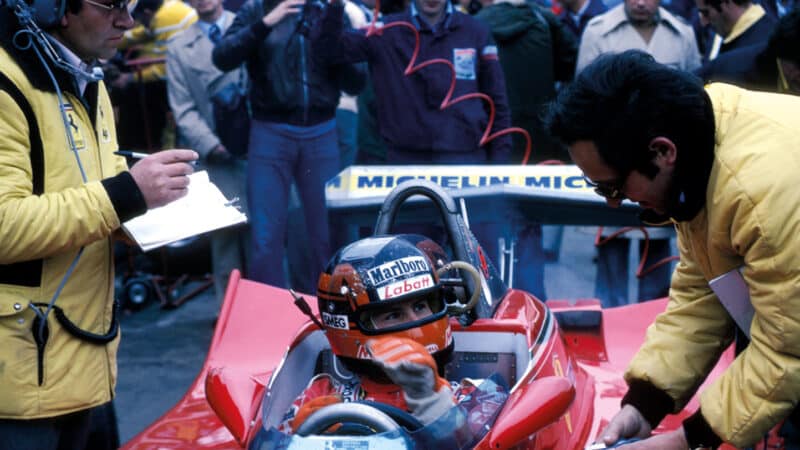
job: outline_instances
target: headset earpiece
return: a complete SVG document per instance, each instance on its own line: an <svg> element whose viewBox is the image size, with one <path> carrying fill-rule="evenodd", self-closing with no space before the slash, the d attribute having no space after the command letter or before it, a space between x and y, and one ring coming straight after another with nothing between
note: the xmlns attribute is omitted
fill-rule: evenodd
<svg viewBox="0 0 800 450"><path fill-rule="evenodd" d="M58 24L64 15L66 10L66 0L33 0L30 4L23 0L5 0L6 5L13 10L20 8L30 12L30 19L34 21L41 29L46 29Z"/></svg>
<svg viewBox="0 0 800 450"><path fill-rule="evenodd" d="M66 8L66 0L33 0L34 16L35 19L41 28L46 29L56 25L59 23L65 14ZM25 0L17 0L21 2Z"/></svg>

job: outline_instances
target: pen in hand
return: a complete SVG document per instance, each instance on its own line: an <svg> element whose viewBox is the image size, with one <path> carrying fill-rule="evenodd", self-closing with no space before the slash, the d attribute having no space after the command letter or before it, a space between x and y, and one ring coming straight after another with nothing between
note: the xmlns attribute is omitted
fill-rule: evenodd
<svg viewBox="0 0 800 450"><path fill-rule="evenodd" d="M129 157L135 159L142 159L148 156L149 156L149 154L141 152L130 151L122 150L118 150L120 151L115 151L114 154L122 156Z"/></svg>
<svg viewBox="0 0 800 450"><path fill-rule="evenodd" d="M152 155L151 154L140 152L125 150L118 150L113 153L117 155L135 159L142 159ZM197 159L192 161L187 161L185 162L193 166L197 166Z"/></svg>

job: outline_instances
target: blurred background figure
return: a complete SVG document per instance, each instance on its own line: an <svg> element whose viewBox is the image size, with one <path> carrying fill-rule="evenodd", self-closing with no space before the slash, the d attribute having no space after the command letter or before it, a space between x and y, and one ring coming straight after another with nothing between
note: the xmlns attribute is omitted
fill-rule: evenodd
<svg viewBox="0 0 800 450"><path fill-rule="evenodd" d="M707 41L703 44L704 48L703 58L704 62L713 60L718 56L732 50L766 41L775 25L776 21L774 17L767 14L761 5L753 3L749 0L695 0L701 25L710 27L714 33L706 37Z"/></svg>
<svg viewBox="0 0 800 450"><path fill-rule="evenodd" d="M405 22L413 24L419 35L421 61L438 58L451 62L452 68L444 64L436 64L408 75L403 74L416 43L415 34L399 29L368 37L364 31L344 29L342 2L333 2L323 18L318 34L312 34L315 56L330 65L346 62L368 62L374 90L377 129L386 147L385 164L438 164L455 165L507 164L511 162L512 141L508 134L481 145L481 137L488 127L489 107L483 100L472 99L440 108L455 75L454 97L472 93L483 93L493 99L496 113L491 133L510 127L510 112L503 73L498 58L498 51L487 25L460 11L447 0L430 1L413 1L402 11L384 16L383 23ZM471 228L492 260L498 257L503 225L490 221L471 222ZM431 223L397 227L404 232L421 233L442 241L442 230ZM537 272L529 274L537 288L529 290L540 296L544 296L543 263ZM541 260L541 233L539 229L537 260Z"/></svg>
<svg viewBox="0 0 800 450"><path fill-rule="evenodd" d="M133 16L137 23L136 27L126 32L118 48L123 52L122 71L111 83L112 101L118 110L119 116L118 136L121 148L148 151L158 150L171 142L164 142L163 135L168 122L167 114L169 109L166 84L166 48L168 39L193 24L197 19L197 14L190 6L179 0L141 0L133 12Z"/></svg>
<svg viewBox="0 0 800 450"><path fill-rule="evenodd" d="M201 166L207 170L211 179L228 199L239 198L238 203L246 214L246 162L247 140L227 138L225 143L216 131L221 128L236 128L242 124L225 123L225 120L242 120L249 121L246 97L247 81L246 72L242 66L224 74L211 63L211 55L213 48L233 21L234 14L223 9L222 0L191 0L191 4L197 12L199 20L171 40L167 48L167 79L169 102L177 127L176 139L179 146L194 149L200 154ZM211 233L211 254L217 302L222 303L229 275L233 268L244 269L248 234L240 228L225 228ZM231 106L244 107L245 116L233 117Z"/></svg>
<svg viewBox="0 0 800 450"><path fill-rule="evenodd" d="M693 29L682 20L660 6L659 0L625 0L624 3L589 21L582 37L578 54L577 73L603 53L617 53L632 49L642 50L652 55L658 62L680 70L689 71L697 69L701 61ZM604 228L599 236L601 243L598 247L597 272L594 295L607 307L628 304L632 298L644 300L662 297L668 294L671 270L669 263L663 265L639 280L636 294L629 293L631 236L624 234L612 237L620 229ZM675 232L669 228L647 228L648 250L646 257L647 266L667 258L672 254L670 241ZM643 254L645 239L638 240L637 256ZM639 231L633 230L628 234L643 237Z"/></svg>
<svg viewBox="0 0 800 450"><path fill-rule="evenodd" d="M580 42L576 72L580 71L600 55L606 53L618 53L626 50L637 49L649 53L660 63L682 70L693 70L700 66L700 57L692 28L661 6L659 0L625 0L624 3L593 19L588 23Z"/></svg>
<svg viewBox="0 0 800 450"><path fill-rule="evenodd" d="M729 51L703 66L697 73L706 82L720 81L735 84L751 89L770 91L800 95L800 9L796 8L781 18L767 41Z"/></svg>
<svg viewBox="0 0 800 450"><path fill-rule="evenodd" d="M579 41L586 26L591 19L607 11L606 5L600 0L563 0L559 2L561 7L561 11L558 16L565 28L574 34L572 35Z"/></svg>
<svg viewBox="0 0 800 450"><path fill-rule="evenodd" d="M531 139L531 152L528 163L532 164L563 159L565 153L543 128L541 117L545 104L555 98L557 83L571 81L574 72L577 54L577 40L571 31L550 11L537 5L527 3L523 0L489 0L475 17L488 25L498 48L499 61L503 71L511 115L511 125L526 129ZM538 280L538 274L543 274L544 260L557 260L563 227L543 227L537 224L527 224L513 231L515 243L514 287L527 290L544 297L543 282ZM510 164L520 164L523 160L527 142L521 134L514 133ZM545 235L549 245L544 249Z"/></svg>
<svg viewBox="0 0 800 450"><path fill-rule="evenodd" d="M788 14L788 13L799 6L797 0L764 0L759 2L763 6L767 13L776 18L780 18Z"/></svg>
<svg viewBox="0 0 800 450"><path fill-rule="evenodd" d="M324 189L326 181L336 175L340 166L340 153L337 139L335 113L342 90L356 95L363 87L365 73L352 63L321 67L313 60L307 36L313 26L312 13L325 5L319 4L300 15L304 0L249 0L242 7L220 43L215 47L212 55L214 63L220 70L229 71L245 63L251 80L250 99L253 116L248 154L247 195L250 215L252 258L248 268L248 278L279 287L288 287L285 264L291 182L296 182L307 230L305 235L311 254L310 267L304 267L303 274L320 272L330 256L330 239ZM310 286L293 286L305 292L313 292L313 281ZM297 236L303 236L302 230L290 230Z"/></svg>
<svg viewBox="0 0 800 450"><path fill-rule="evenodd" d="M340 168L343 169L355 163L357 150L358 112L357 96L342 92L336 114L338 141L341 154L341 164ZM373 14L371 9L367 6L358 2L349 0L343 0L345 7L345 14L349 23L352 28L357 29L367 26L371 19ZM366 67L362 68L366 74Z"/></svg>
<svg viewBox="0 0 800 450"><path fill-rule="evenodd" d="M530 162L535 163L547 160L558 160L563 158L563 153L558 145L543 128L541 116L544 105L555 97L557 82L571 81L575 68L577 49L576 39L549 10L528 4L523 0L488 0L487 4L475 17L487 24L496 43L506 89L511 115L511 124L524 129L530 134L532 145ZM527 141L519 134L514 134L512 154L509 163L518 164L522 162Z"/></svg>

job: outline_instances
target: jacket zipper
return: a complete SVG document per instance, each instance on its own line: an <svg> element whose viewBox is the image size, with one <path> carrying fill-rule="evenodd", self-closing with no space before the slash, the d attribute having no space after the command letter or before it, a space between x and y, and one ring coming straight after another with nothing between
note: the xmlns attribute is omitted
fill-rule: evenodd
<svg viewBox="0 0 800 450"><path fill-rule="evenodd" d="M306 52L305 50L306 44L304 36L299 35L301 71L302 71L301 77L302 81L303 103L303 124L308 126L309 114L309 103L308 80L306 61Z"/></svg>

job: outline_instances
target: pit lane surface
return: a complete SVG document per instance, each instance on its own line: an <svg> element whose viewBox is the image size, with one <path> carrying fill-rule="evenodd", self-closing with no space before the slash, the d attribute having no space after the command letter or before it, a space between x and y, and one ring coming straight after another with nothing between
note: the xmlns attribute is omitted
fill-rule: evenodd
<svg viewBox="0 0 800 450"><path fill-rule="evenodd" d="M214 323L219 307L213 295L213 289L209 289L174 310L162 310L157 303L152 303L142 310L122 317L122 338L118 355L119 371L116 406L121 442L125 443L171 408L184 394L202 366L213 332ZM559 260L546 266L545 283L548 297L552 299L566 299L584 298L592 296L595 270L594 262L593 234L579 231L572 227L566 227ZM635 293L635 276L629 276L629 292ZM629 267L636 267L638 260L632 253Z"/></svg>
<svg viewBox="0 0 800 450"><path fill-rule="evenodd" d="M123 317L121 323L122 335L118 356L118 373L117 396L115 400L121 443L125 443L168 410L183 396L201 368L213 333L214 322L219 308L212 287L175 309L163 311L157 302L151 302L146 308Z"/></svg>

